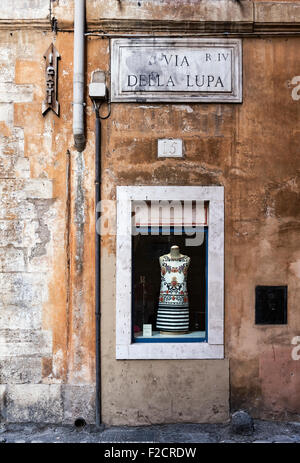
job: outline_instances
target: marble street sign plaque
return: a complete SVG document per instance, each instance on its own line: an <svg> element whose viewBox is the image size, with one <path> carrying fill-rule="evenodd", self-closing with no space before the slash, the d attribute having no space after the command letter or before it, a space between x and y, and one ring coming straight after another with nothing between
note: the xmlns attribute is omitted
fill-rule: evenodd
<svg viewBox="0 0 300 463"><path fill-rule="evenodd" d="M111 72L111 102L237 102L242 102L242 53L241 40L237 39L163 38L144 38L140 39L112 39Z"/></svg>

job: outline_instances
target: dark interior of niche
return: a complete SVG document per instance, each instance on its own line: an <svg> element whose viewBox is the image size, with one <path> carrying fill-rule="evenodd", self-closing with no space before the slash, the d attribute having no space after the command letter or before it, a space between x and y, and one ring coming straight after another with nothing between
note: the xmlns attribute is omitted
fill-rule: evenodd
<svg viewBox="0 0 300 463"><path fill-rule="evenodd" d="M182 254L187 255L192 259L189 267L187 284L189 297L190 321L190 331L205 331L206 319L206 257L207 236L205 233L203 244L196 246L186 246L186 238L192 238L184 234L177 236L171 231L170 235L150 235L152 234L132 236L132 244L133 262L132 269L133 273L132 278L133 302L133 324L142 331L143 323L152 324L152 329L155 330L161 279L159 261L159 257L170 252L170 247L174 245L178 245Z"/></svg>

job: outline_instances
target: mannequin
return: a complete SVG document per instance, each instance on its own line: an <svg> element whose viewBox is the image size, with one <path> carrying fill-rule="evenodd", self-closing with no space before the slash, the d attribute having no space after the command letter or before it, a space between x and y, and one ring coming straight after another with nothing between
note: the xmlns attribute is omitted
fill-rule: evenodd
<svg viewBox="0 0 300 463"><path fill-rule="evenodd" d="M159 259L161 270L161 284L157 317L157 322L156 326L160 331L161 334L184 334L188 332L189 326L189 306L187 288L187 274L190 263L190 257L180 253L179 246L171 246L170 253L162 256Z"/></svg>

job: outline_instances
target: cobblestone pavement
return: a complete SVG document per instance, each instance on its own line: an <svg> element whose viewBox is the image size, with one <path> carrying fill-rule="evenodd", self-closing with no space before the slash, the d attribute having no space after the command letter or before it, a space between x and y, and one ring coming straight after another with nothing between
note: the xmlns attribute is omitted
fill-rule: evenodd
<svg viewBox="0 0 300 463"><path fill-rule="evenodd" d="M70 426L41 425L29 424L20 425L20 424L0 425L0 443L128 443L132 442L167 443L235 443L245 442L262 443L300 443L300 422L272 422L255 420L254 432L248 435L239 435L232 432L229 424L189 424L157 425L142 427L103 427L99 429L88 425L80 429Z"/></svg>

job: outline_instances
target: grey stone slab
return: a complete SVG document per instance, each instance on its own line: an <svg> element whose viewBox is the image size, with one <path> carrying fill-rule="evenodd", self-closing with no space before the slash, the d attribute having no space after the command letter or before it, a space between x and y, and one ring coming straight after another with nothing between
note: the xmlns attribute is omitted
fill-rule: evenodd
<svg viewBox="0 0 300 463"><path fill-rule="evenodd" d="M31 305L30 307L26 307L19 304L17 305L4 305L2 301L0 304L0 323L1 329L7 329L40 330L42 327L42 314L41 305L37 306Z"/></svg>
<svg viewBox="0 0 300 463"><path fill-rule="evenodd" d="M150 432L145 430L129 431L124 431L104 431L101 437L101 442L155 442L155 436L154 432Z"/></svg>
<svg viewBox="0 0 300 463"><path fill-rule="evenodd" d="M7 386L4 384L0 384L0 422L5 420L6 418L6 396ZM1 426L0 433L2 433L5 428L4 426Z"/></svg>
<svg viewBox="0 0 300 463"><path fill-rule="evenodd" d="M7 329L5 330L0 330L0 352L1 358L21 357L28 356L41 356L48 357L52 355L52 333L49 331L43 330L15 330Z"/></svg>
<svg viewBox="0 0 300 463"><path fill-rule="evenodd" d="M74 424L75 420L79 418L83 418L87 424L95 423L95 385L62 385L64 407L64 411L63 424Z"/></svg>
<svg viewBox="0 0 300 463"><path fill-rule="evenodd" d="M285 435L276 435L272 437L272 442L277 443L292 443L296 440L294 436L292 437Z"/></svg>
<svg viewBox="0 0 300 463"><path fill-rule="evenodd" d="M32 19L48 19L49 11L49 0L32 0L28 1L24 0L15 0L12 2L1 2L0 9L0 15L1 19L17 19L21 20Z"/></svg>
<svg viewBox="0 0 300 463"><path fill-rule="evenodd" d="M128 101L200 102L242 102L242 64L241 41L237 39L177 38L143 38L139 39L112 39L112 57L111 64L112 70L111 93L113 102Z"/></svg>
<svg viewBox="0 0 300 463"><path fill-rule="evenodd" d="M14 273L10 274L0 274L1 297L0 306L1 308L9 306L18 306L24 311L25 307L31 310L32 306L41 306L48 296L48 293L46 287L46 279L44 275L40 273L33 274L23 273Z"/></svg>
<svg viewBox="0 0 300 463"><path fill-rule="evenodd" d="M0 383L7 384L19 384L30 383L35 384L40 382L42 378L42 362L41 358L29 357L10 357L12 358L0 359Z"/></svg>
<svg viewBox="0 0 300 463"><path fill-rule="evenodd" d="M241 410L232 414L230 427L231 425L231 431L236 434L246 435L249 434L253 433L254 429L254 423L252 417L245 411Z"/></svg>
<svg viewBox="0 0 300 463"><path fill-rule="evenodd" d="M43 384L37 384L33 385L29 384L19 384L17 385L11 385L7 386L6 403L6 417L8 422L16 422L23 423L27 422L40 423L61 423L63 414L63 405L61 395L61 386L54 384L49 385Z"/></svg>
<svg viewBox="0 0 300 463"><path fill-rule="evenodd" d="M256 440L254 441L252 442L254 443L272 443L272 440Z"/></svg>
<svg viewBox="0 0 300 463"><path fill-rule="evenodd" d="M217 442L207 433L188 433L190 432L184 433L176 433L168 432L162 435L161 435L157 442L181 443L202 443Z"/></svg>

